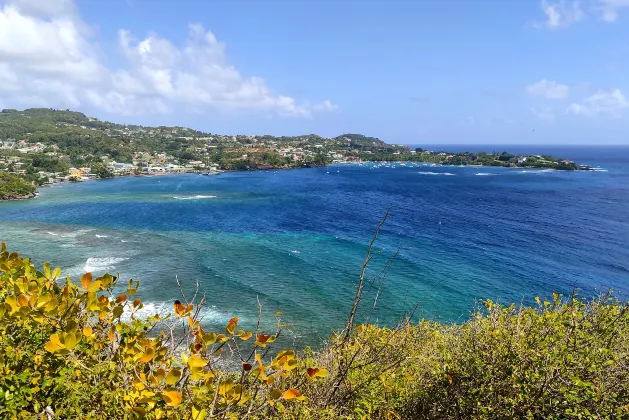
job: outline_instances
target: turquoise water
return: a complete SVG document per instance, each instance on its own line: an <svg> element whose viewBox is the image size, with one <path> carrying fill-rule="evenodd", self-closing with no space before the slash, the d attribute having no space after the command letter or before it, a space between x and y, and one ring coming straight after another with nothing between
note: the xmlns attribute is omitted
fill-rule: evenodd
<svg viewBox="0 0 629 420"><path fill-rule="evenodd" d="M562 149L563 156L601 167L597 172L560 172L495 168L411 166L407 165L365 166L344 165L299 170L227 173L216 176L184 175L92 181L40 189L40 197L32 201L0 203L0 240L6 241L11 250L63 267L68 275L78 277L84 272L120 272L123 279L139 279L147 313L169 309L178 295L175 276L182 280L189 293L197 279L208 300L203 319L208 328L222 326L231 316L240 316L242 323L251 325L255 320L259 298L271 323L274 311L282 311L298 341L316 343L345 322L368 242L389 204L394 206L376 246L381 252L368 272L370 278L378 273L401 244L400 254L390 267L372 322L391 323L419 302L419 316L448 321L465 320L477 299L490 298L510 302L531 301L535 295L570 291L575 284L587 296L611 287L626 297L629 287L629 148ZM369 313L367 305L363 306L362 319Z"/></svg>

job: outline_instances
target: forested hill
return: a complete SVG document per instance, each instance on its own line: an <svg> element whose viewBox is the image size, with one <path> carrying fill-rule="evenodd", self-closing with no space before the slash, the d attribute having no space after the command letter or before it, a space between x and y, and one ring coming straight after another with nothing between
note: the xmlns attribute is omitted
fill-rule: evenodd
<svg viewBox="0 0 629 420"><path fill-rule="evenodd" d="M219 147L259 146L267 148L271 145L342 143L350 147L387 147L387 144L379 139L358 134L346 134L329 139L313 134L297 136L245 135L219 135L182 127L168 127L164 126L152 127L118 124L99 120L74 111L39 108L32 108L21 111L6 108L0 112L0 141L18 141L23 139L30 143L40 142L47 146L55 146L72 161L91 155L97 156L106 155L119 162L131 162L135 153L147 153L162 152L184 160L195 158L193 151L210 146Z"/></svg>

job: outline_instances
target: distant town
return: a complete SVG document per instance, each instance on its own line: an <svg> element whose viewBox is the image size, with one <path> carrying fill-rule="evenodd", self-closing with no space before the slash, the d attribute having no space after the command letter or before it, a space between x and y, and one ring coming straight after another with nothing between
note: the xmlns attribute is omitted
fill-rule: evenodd
<svg viewBox="0 0 629 420"><path fill-rule="evenodd" d="M402 161L427 162L444 165L477 165L515 167L548 168L562 170L586 170L591 168L566 159L540 155L524 156L495 151L491 153L449 152L441 150L412 149L404 145L386 143L380 139L359 134L345 134L332 138L325 138L314 134L298 136L245 135L223 135L207 133L183 127L150 127L111 123L68 110L35 108L22 111L5 109L0 112L0 172L21 178L33 186L123 176L194 172L211 173L233 170L258 170L324 166L336 162Z"/></svg>

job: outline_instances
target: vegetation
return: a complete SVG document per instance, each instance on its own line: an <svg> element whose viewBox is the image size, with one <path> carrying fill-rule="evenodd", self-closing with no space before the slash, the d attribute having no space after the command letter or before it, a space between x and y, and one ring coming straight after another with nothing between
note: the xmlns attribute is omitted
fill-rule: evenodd
<svg viewBox="0 0 629 420"><path fill-rule="evenodd" d="M243 135L230 136L207 133L183 127L150 127L103 122L78 112L40 108L34 108L21 111L7 109L0 111L0 170L18 174L29 181L39 184L68 176L69 168L90 168L95 177L106 178L116 174L108 163L134 163L134 169L123 173L142 172L142 168L167 164L199 170L214 168L225 170L249 170L323 166L335 160L394 161L431 162L449 165L477 165L546 168L569 170L589 169L567 160L548 156L523 156L506 153L483 153L432 151L421 149L411 150L406 146L388 144L378 138L350 133L327 139L314 134L297 136ZM20 164L20 168L15 167L14 161Z"/></svg>
<svg viewBox="0 0 629 420"><path fill-rule="evenodd" d="M629 306L607 296L589 301L556 295L550 300L537 300L537 307L504 306L487 300L465 323L448 325L425 321L414 324L408 318L392 329L368 324L354 326L353 315L362 296L362 275L346 330L334 333L319 351L293 349L273 350L273 344L285 327L278 312L275 331L245 331L238 328L238 318L231 318L223 331L206 332L198 319L205 297L174 300L172 316L138 317L143 302L137 296L139 283L130 280L123 289L111 274L95 278L88 272L76 283L45 263L40 271L27 259L8 251L3 243L0 253L0 415L4 418L101 418L194 419L217 418L545 418L625 418L629 416ZM365 264L370 260L371 246Z"/></svg>
<svg viewBox="0 0 629 420"><path fill-rule="evenodd" d="M0 172L0 200L16 199L28 197L34 194L35 190L34 186L22 178L12 174Z"/></svg>
<svg viewBox="0 0 629 420"><path fill-rule="evenodd" d="M490 154L483 152L478 153L464 152L458 152L454 153L441 151L434 152L418 148L412 151L408 150L384 150L376 152L359 152L358 155L362 161L396 161L427 162L445 165L480 165L485 166L508 167L537 168L544 169L567 170L586 170L591 169L585 165L579 165L572 161L566 159L545 155L541 156L537 155L527 156L516 155L505 152L499 154L495 152Z"/></svg>

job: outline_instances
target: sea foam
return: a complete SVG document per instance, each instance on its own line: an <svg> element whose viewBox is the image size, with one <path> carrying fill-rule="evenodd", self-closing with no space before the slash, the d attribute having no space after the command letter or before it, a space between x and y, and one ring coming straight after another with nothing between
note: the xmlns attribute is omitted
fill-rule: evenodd
<svg viewBox="0 0 629 420"><path fill-rule="evenodd" d="M66 271L65 274L72 275L80 275L87 272L102 273L110 271L115 269L117 264L124 261L128 260L130 258L120 257L92 257L87 259L85 263L81 265L75 266Z"/></svg>
<svg viewBox="0 0 629 420"><path fill-rule="evenodd" d="M193 200L206 199L210 199L217 198L217 196L211 195L197 195L193 196L174 196L171 198L178 200Z"/></svg>
<svg viewBox="0 0 629 420"><path fill-rule="evenodd" d="M173 313L173 302L155 301L144 301L141 309L134 311L135 318L144 319L159 314L161 318ZM227 322L233 315L233 314L221 312L211 307L203 306L199 314L199 319L202 324L207 323L221 324ZM122 319L127 321L131 318L131 309L127 306L123 312ZM239 319L241 323L243 319L241 315Z"/></svg>
<svg viewBox="0 0 629 420"><path fill-rule="evenodd" d="M417 172L418 174L423 175L434 175L449 176L453 176L457 175L452 173L446 172Z"/></svg>

